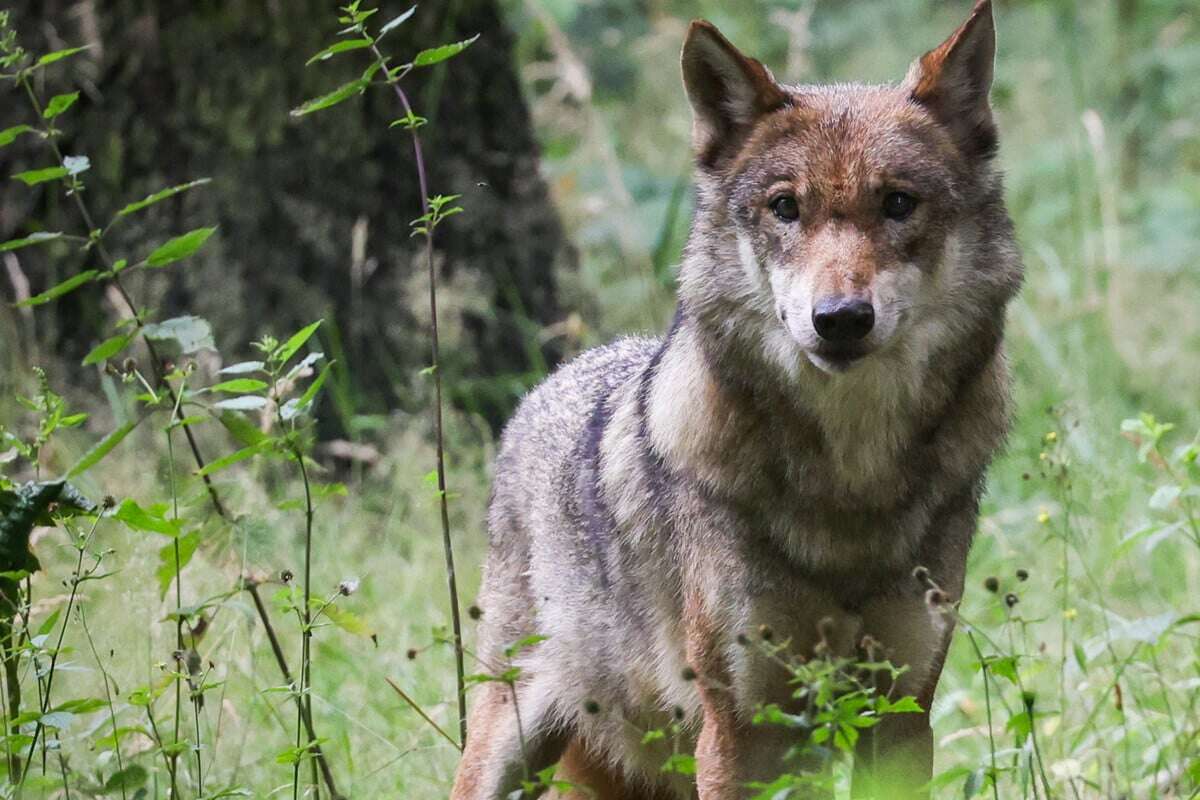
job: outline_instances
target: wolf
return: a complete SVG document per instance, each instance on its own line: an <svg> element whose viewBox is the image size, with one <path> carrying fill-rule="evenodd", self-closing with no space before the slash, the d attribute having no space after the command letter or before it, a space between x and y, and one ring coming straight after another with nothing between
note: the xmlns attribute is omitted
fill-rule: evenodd
<svg viewBox="0 0 1200 800"><path fill-rule="evenodd" d="M793 702L787 671L755 644L768 635L802 655L819 646L850 657L867 636L904 669L891 692L915 697L924 712L888 715L860 739L853 780L856 796L920 797L933 769L929 710L950 639L953 616L932 611L913 569L920 566L950 599L960 597L987 466L1005 438L1011 410L1004 343L1005 309L1022 282L1022 266L995 161L999 138L988 100L996 48L992 5L981 0L951 37L915 61L903 81L892 85L783 85L703 20L691 23L682 52L683 84L694 115L695 212L679 273L677 314L663 338L625 338L575 357L526 397L503 434L490 502L477 657L487 669L515 676L475 689L466 745L452 791L453 800L482 800L520 795L522 778L557 763L559 776L601 798L725 800L750 796L747 782L772 780L783 772L796 732L752 722L756 708ZM695 757L694 775L661 770L667 751L643 743L645 731L671 726L673 745Z"/></svg>

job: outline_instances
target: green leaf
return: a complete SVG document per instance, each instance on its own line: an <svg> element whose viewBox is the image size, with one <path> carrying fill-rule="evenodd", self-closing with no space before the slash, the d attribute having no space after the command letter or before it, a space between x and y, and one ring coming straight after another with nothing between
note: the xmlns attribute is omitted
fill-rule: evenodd
<svg viewBox="0 0 1200 800"><path fill-rule="evenodd" d="M27 124L20 124L0 131L0 147L6 146L12 143L19 136L26 133L38 133L37 129Z"/></svg>
<svg viewBox="0 0 1200 800"><path fill-rule="evenodd" d="M209 238L216 231L215 227L200 228L174 238L164 244L151 253L146 260L146 266L153 268L161 267L183 259L195 253Z"/></svg>
<svg viewBox="0 0 1200 800"><path fill-rule="evenodd" d="M532 647L541 642L545 641L550 637L543 635L531 635L518 640L505 648L504 652L507 658L511 658L523 651Z"/></svg>
<svg viewBox="0 0 1200 800"><path fill-rule="evenodd" d="M1183 487L1175 484L1167 484L1158 487L1150 499L1148 503L1149 508L1156 511L1164 511L1170 508L1182 494Z"/></svg>
<svg viewBox="0 0 1200 800"><path fill-rule="evenodd" d="M131 421L114 430L102 439L90 449L70 468L65 477L69 479L78 476L97 464L115 448L137 425L138 421Z"/></svg>
<svg viewBox="0 0 1200 800"><path fill-rule="evenodd" d="M54 630L61 615L62 608L59 608L54 610L38 627L34 635L34 639L47 636Z"/></svg>
<svg viewBox="0 0 1200 800"><path fill-rule="evenodd" d="M245 394L257 392L267 388L268 384L262 380L247 378L238 378L220 383L207 388L206 391L220 392L236 394Z"/></svg>
<svg viewBox="0 0 1200 800"><path fill-rule="evenodd" d="M434 65L457 55L467 48L479 38L479 34L468 39L430 49L420 51L414 59L412 63L414 67L422 67Z"/></svg>
<svg viewBox="0 0 1200 800"><path fill-rule="evenodd" d="M214 404L213 408L232 411L246 411L259 410L267 406L267 399L258 395L242 395L236 397L224 399Z"/></svg>
<svg viewBox="0 0 1200 800"><path fill-rule="evenodd" d="M1022 711L1010 717L1005 726L1007 730L1012 731L1017 741L1022 742L1031 734L1033 721L1028 711Z"/></svg>
<svg viewBox="0 0 1200 800"><path fill-rule="evenodd" d="M49 712L41 716L40 721L44 726L54 728L58 730L65 730L73 720L75 715L68 712L58 711Z"/></svg>
<svg viewBox="0 0 1200 800"><path fill-rule="evenodd" d="M77 91L71 93L61 94L54 96L47 105L43 112L43 118L50 119L56 117L67 110L78 100L80 93Z"/></svg>
<svg viewBox="0 0 1200 800"><path fill-rule="evenodd" d="M263 371L265 366L264 362L260 361L244 361L219 369L218 374L228 375L229 374L243 374L253 372Z"/></svg>
<svg viewBox="0 0 1200 800"><path fill-rule="evenodd" d="M354 96L363 92L369 83L369 79L360 78L343 85L337 89L323 96L309 100L289 113L294 117L299 117L334 106Z"/></svg>
<svg viewBox="0 0 1200 800"><path fill-rule="evenodd" d="M882 695L878 697L876 709L880 714L889 713L921 713L923 710L914 696L904 696L895 701L891 701L886 697Z"/></svg>
<svg viewBox="0 0 1200 800"><path fill-rule="evenodd" d="M324 367L318 376L308 387L302 396L297 400L288 402L281 411L283 418L288 420L307 410L311 405L317 394L327 379L332 366L332 362Z"/></svg>
<svg viewBox="0 0 1200 800"><path fill-rule="evenodd" d="M1005 678L1015 685L1018 683L1017 668L1017 656L994 656L986 659L986 664L988 668L993 674Z"/></svg>
<svg viewBox="0 0 1200 800"><path fill-rule="evenodd" d="M416 4L409 9L391 20L380 28L378 36L381 37L390 31L398 27L411 18L417 9Z"/></svg>
<svg viewBox="0 0 1200 800"><path fill-rule="evenodd" d="M36 232L27 237L11 240L0 244L0 252L4 252L23 248L29 246L57 240L64 235L60 232Z"/></svg>
<svg viewBox="0 0 1200 800"><path fill-rule="evenodd" d="M130 764L109 777L103 786L105 794L115 794L121 792L126 792L137 789L144 785L149 777L147 771L143 766L136 764Z"/></svg>
<svg viewBox="0 0 1200 800"><path fill-rule="evenodd" d="M200 534L198 530L194 530L159 549L159 566L155 574L159 582L160 598L164 597L171 584L190 561L200 543ZM178 569L176 565L176 546L178 550Z"/></svg>
<svg viewBox="0 0 1200 800"><path fill-rule="evenodd" d="M694 756L684 753L675 753L670 755L660 768L662 772L684 775L696 775L696 761Z"/></svg>
<svg viewBox="0 0 1200 800"><path fill-rule="evenodd" d="M40 568L40 564L29 550L29 537L34 527L56 525L59 518L94 512L95 506L72 486L63 480L52 482L28 483L15 490L0 490L0 571L11 572L22 570L32 573ZM0 599L15 596L15 587L0 594ZM0 585L5 581L13 578L0 578Z"/></svg>
<svg viewBox="0 0 1200 800"><path fill-rule="evenodd" d="M60 166L57 166L21 172L12 176L13 179L21 180L28 186L33 186L45 182L60 179L68 175L68 171L66 167Z"/></svg>
<svg viewBox="0 0 1200 800"><path fill-rule="evenodd" d="M400 127L410 130L418 128L428 123L428 119L417 115L409 109L405 117L399 118L393 121L389 124L389 128Z"/></svg>
<svg viewBox="0 0 1200 800"><path fill-rule="evenodd" d="M90 45L85 46L62 49L43 55L36 61L32 67L34 69L46 66L74 55L80 52L90 49Z"/></svg>
<svg viewBox="0 0 1200 800"><path fill-rule="evenodd" d="M82 361L82 365L93 365L107 360L120 353L132 341L132 334L120 334L104 341L91 350Z"/></svg>
<svg viewBox="0 0 1200 800"><path fill-rule="evenodd" d="M99 274L97 270L92 269L77 274L41 293L15 304L19 307L25 307L41 305L67 294L84 285L93 281Z"/></svg>
<svg viewBox="0 0 1200 800"><path fill-rule="evenodd" d="M192 415L179 419L174 419L167 427L168 430L180 427L187 427L203 423L209 421L211 417L202 414L200 415Z"/></svg>
<svg viewBox="0 0 1200 800"><path fill-rule="evenodd" d="M229 409L220 415L219 420L235 439L244 446L256 445L268 438L261 430L241 414Z"/></svg>
<svg viewBox="0 0 1200 800"><path fill-rule="evenodd" d="M308 66L318 61L328 60L332 56L339 53L370 47L374 42L368 38L359 38L340 41L322 50L310 58L305 65Z"/></svg>
<svg viewBox="0 0 1200 800"><path fill-rule="evenodd" d="M200 477L213 474L268 450L273 445L273 441L268 438L256 444L249 446L214 461L195 472Z"/></svg>
<svg viewBox="0 0 1200 800"><path fill-rule="evenodd" d="M142 508L138 503L131 498L126 498L113 514L114 518L118 519L131 529L142 532L150 532L177 538L182 531L183 522L176 519L167 519L165 515L165 507L153 507L149 509Z"/></svg>
<svg viewBox="0 0 1200 800"><path fill-rule="evenodd" d="M75 714L83 714L90 713L104 708L108 705L105 700L97 698L78 698L63 702L52 709L54 711L64 711Z"/></svg>
<svg viewBox="0 0 1200 800"><path fill-rule="evenodd" d="M174 186L152 194L141 200L127 205L117 212L116 218L119 219L139 211L149 206L188 190L211 182L211 178L202 178L187 183Z"/></svg>
<svg viewBox="0 0 1200 800"><path fill-rule="evenodd" d="M293 335L280 349L276 355L279 363L284 364L292 358L295 354L308 340L313 335L323 322L323 320L318 320L302 329Z"/></svg>
<svg viewBox="0 0 1200 800"><path fill-rule="evenodd" d="M356 636L369 637L372 631L365 621L351 612L344 610L333 604L329 604L324 610L325 615L338 627Z"/></svg>
<svg viewBox="0 0 1200 800"><path fill-rule="evenodd" d="M969 773L964 783L963 790L963 796L964 800L969 800L981 792L984 786L984 769L981 767Z"/></svg>
<svg viewBox="0 0 1200 800"><path fill-rule="evenodd" d="M160 322L143 326L143 335L148 339L156 341L171 341L176 343L182 353L192 353L202 349L216 349L209 323L201 318L189 315L170 319Z"/></svg>

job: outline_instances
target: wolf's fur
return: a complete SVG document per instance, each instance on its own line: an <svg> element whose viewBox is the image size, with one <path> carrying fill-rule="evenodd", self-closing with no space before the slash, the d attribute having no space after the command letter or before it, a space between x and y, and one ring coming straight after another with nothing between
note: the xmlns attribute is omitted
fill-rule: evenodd
<svg viewBox="0 0 1200 800"><path fill-rule="evenodd" d="M563 770L611 798L742 797L746 780L775 778L788 742L779 730L749 724L755 704L789 700L784 672L737 639L766 625L804 653L816 643L818 619L834 618L834 650L850 654L865 633L882 642L892 660L910 667L897 688L929 706L951 633L943 617L930 612L911 571L923 564L952 596L959 596L986 465L1002 441L1008 420L1007 373L1001 347L1005 307L1019 286L1022 270L992 159L996 139L987 100L994 50L990 4L984 0L948 42L921 58L899 86L780 86L759 63L741 55L707 23L694 23L683 54L684 78L696 118L697 208L681 270L678 314L664 339L630 338L587 352L553 375L526 399L504 433L489 518L490 546L482 591L479 654L486 664L502 669L506 644L535 633L548 637L516 658L522 673L514 697L503 684L489 684L476 696L468 744L452 795L459 800L506 797L524 774L562 758ZM929 778L931 746L927 714L890 718L873 733L890 771L887 797L907 796ZM813 306L827 296L866 296L877 319L855 362L828 355L810 322ZM666 752L641 744L642 730L667 724L678 708L699 768L695 782L658 771ZM881 197L899 188L920 198L915 213L903 222L882 218ZM767 198L781 187L795 196L802 218L789 224L772 215Z"/></svg>

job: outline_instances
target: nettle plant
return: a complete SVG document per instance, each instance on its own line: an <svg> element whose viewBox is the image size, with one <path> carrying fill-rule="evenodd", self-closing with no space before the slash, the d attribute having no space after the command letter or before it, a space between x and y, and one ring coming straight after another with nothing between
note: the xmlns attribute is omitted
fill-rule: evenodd
<svg viewBox="0 0 1200 800"><path fill-rule="evenodd" d="M413 150L421 214L411 222L412 235L423 237L425 262L429 283L429 306L431 322L431 365L422 372L432 379L434 392L433 402L436 469L431 475L439 502L451 624L450 642L455 654L459 736L457 746L461 749L467 734L466 681L461 615L449 519L444 447L442 379L439 369L438 278L434 254L435 232L446 219L464 211L456 202L461 195L432 195L428 183L428 165L422 148L420 131L429 121L416 113L403 86L404 80L415 71L436 66L458 55L478 39L478 33L471 38L418 51L408 62L385 55L381 46L388 34L409 21L418 9L414 6L375 29L373 25L378 9L365 7L358 0L340 8L338 39L309 59L307 65L318 64L345 53L367 54L369 60L361 75L326 94L303 103L290 113L298 118L331 108L374 88L390 89L395 96L400 115L388 126L408 132ZM401 691L401 696L425 718L426 714Z"/></svg>
<svg viewBox="0 0 1200 800"><path fill-rule="evenodd" d="M4 666L0 772L6 777L0 796L17 796L37 786L96 795L144 796L146 783L164 775L172 796L219 797L251 795L248 789L223 783L203 736L204 696L218 686L212 663L201 654L201 642L214 613L242 591L251 596L296 711L295 740L277 758L291 767L293 797L301 794L301 765L312 763L312 784L322 781L330 797L340 797L314 728L311 700L311 636L327 623L364 635L367 626L337 603L358 587L352 578L315 597L310 583L315 502L323 496L346 491L338 484L319 486L310 481L312 411L330 370L321 353L306 351L321 323L317 321L284 340L265 337L255 344L261 359L226 366L213 385L200 386L192 352L216 349L210 324L192 315L161 319L135 301L122 280L132 271L151 271L182 264L214 235L216 226L200 227L165 240L142 257L111 252L109 233L127 217L209 182L206 178L167 188L119 208L100 226L87 199L88 157L63 153L61 122L80 96L77 91L42 100L36 74L87 49L76 47L36 56L20 48L7 13L0 12L0 77L26 98L31 121L0 131L0 147L24 138L37 141L53 163L11 176L27 186L60 190L73 204L83 227L80 231L36 231L0 244L0 253L47 246L90 266L16 305L32 308L95 286L112 286L129 316L83 359L83 366L100 365L126 387L136 411L55 478L48 478L47 445L59 430L82 426L89 415L71 412L38 369L38 394L17 400L30 417L0 431L0 659ZM210 476L249 458L281 460L293 466L303 486L303 571L299 585L285 569L277 604L297 618L302 646L298 676L294 677L259 591L263 576L236 575L229 590L210 597L187 599L183 570L216 524L238 526ZM107 530L119 525L137 533L163 537L155 579L169 609L163 620L174 628L174 650L159 660L159 679L121 696L89 628L80 585L113 580L105 561L114 552L101 543ZM168 474L161 501L143 505L133 498L88 500L70 483L94 468L138 427L157 426L165 444ZM66 605L38 620L31 577L41 566L28 547L34 527L57 527L76 554L74 570L61 581L69 592ZM104 697L59 697L55 690L69 627L82 634L104 685ZM182 433L208 496L211 514L190 508L183 514L175 448ZM210 462L203 459L193 428L216 422L224 427L241 448ZM73 768L67 755L72 746L94 751L86 769ZM151 742L151 747L128 745L134 737ZM89 725L72 726L77 717L89 717Z"/></svg>
<svg viewBox="0 0 1200 800"><path fill-rule="evenodd" d="M860 747L860 737L890 715L922 712L915 697L896 694L897 679L906 671L890 662L882 645L870 636L862 637L854 657L836 655L830 645L835 633L833 619L825 618L817 624L818 640L810 655L795 652L789 641L777 642L772 629L762 626L755 637L739 636L739 645L756 650L760 656L775 662L789 674L793 701L786 707L773 703L762 706L755 714L753 724L785 728L794 742L784 757L783 772L770 783L751 783L755 800L766 800L835 791L837 779L834 766L849 766Z"/></svg>

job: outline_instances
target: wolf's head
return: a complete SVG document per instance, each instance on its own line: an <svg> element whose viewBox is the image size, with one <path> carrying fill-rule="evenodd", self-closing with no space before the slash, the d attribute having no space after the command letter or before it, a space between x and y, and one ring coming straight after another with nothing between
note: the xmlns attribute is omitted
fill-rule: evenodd
<svg viewBox="0 0 1200 800"><path fill-rule="evenodd" d="M681 276L682 303L710 334L741 352L750 346L793 373L812 364L827 374L852 371L861 363L889 364L889 354L906 353L909 361L928 361L947 339L971 335L984 323L1000 329L1004 305L1020 283L1020 269L993 162L998 138L988 100L996 45L990 1L980 0L965 23L943 43L914 62L905 79L897 85L783 86L757 61L743 55L708 22L693 22L682 52L683 81L694 113L693 140L698 166L698 209Z"/></svg>

